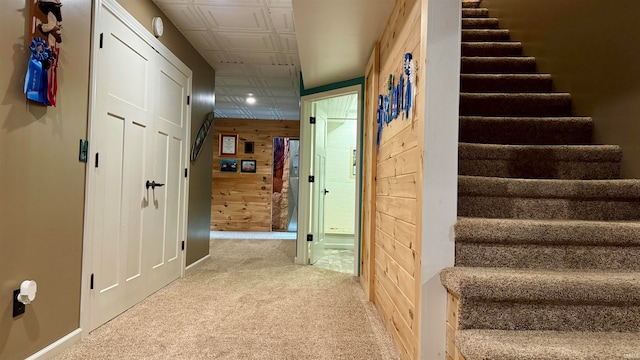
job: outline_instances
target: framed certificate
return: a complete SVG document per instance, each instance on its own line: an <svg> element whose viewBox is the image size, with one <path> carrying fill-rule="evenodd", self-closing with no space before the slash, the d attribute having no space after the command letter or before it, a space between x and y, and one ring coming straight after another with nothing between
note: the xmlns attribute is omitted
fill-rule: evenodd
<svg viewBox="0 0 640 360"><path fill-rule="evenodd" d="M237 135L228 135L220 134L220 156L232 155L236 155L237 151Z"/></svg>

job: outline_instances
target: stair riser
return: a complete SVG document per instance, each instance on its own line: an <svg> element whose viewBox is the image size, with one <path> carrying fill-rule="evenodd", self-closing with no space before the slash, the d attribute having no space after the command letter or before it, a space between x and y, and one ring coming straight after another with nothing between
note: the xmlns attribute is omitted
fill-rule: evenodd
<svg viewBox="0 0 640 360"><path fill-rule="evenodd" d="M455 258L456 266L483 267L537 268L542 269L588 269L611 270L640 271L640 246L580 246L562 245L558 246L548 245L514 244L494 244L458 242L456 246L456 254Z"/></svg>
<svg viewBox="0 0 640 360"><path fill-rule="evenodd" d="M461 299L459 311L459 329L489 329L512 330L538 330L603 332L601 331L636 332L640 331L640 306L627 306L541 303L494 302L485 300L477 300ZM474 311L468 309L479 309Z"/></svg>
<svg viewBox="0 0 640 360"><path fill-rule="evenodd" d="M478 8L481 2L482 1L462 1L462 8Z"/></svg>
<svg viewBox="0 0 640 360"><path fill-rule="evenodd" d="M462 18L462 29L499 29L499 23L497 19L493 18L484 18L466 19Z"/></svg>
<svg viewBox="0 0 640 360"><path fill-rule="evenodd" d="M489 13L488 9L484 8L463 8L462 11L462 17L465 18L484 18L488 17Z"/></svg>
<svg viewBox="0 0 640 360"><path fill-rule="evenodd" d="M571 122L567 121L566 123L555 121L533 122L515 120L511 121L507 120L498 120L494 121L482 120L461 119L459 126L459 141L471 143L508 144L548 144L552 145L557 144L591 144L593 126L591 122Z"/></svg>
<svg viewBox="0 0 640 360"><path fill-rule="evenodd" d="M542 219L587 220L640 220L640 201L622 201L589 200L533 198L496 197L486 196L470 196L458 192L458 216L488 218Z"/></svg>
<svg viewBox="0 0 640 360"><path fill-rule="evenodd" d="M492 30L462 30L462 42L493 42L510 41L510 32L507 30L497 29Z"/></svg>
<svg viewBox="0 0 640 360"><path fill-rule="evenodd" d="M485 58L463 57L461 61L461 74L528 74L535 73L536 69L536 63L534 59L530 58L521 58L517 59L511 58Z"/></svg>
<svg viewBox="0 0 640 360"><path fill-rule="evenodd" d="M482 116L541 117L570 116L572 112L570 98L557 96L542 97L504 96L474 96L461 94L460 99L460 116Z"/></svg>
<svg viewBox="0 0 640 360"><path fill-rule="evenodd" d="M614 179L619 177L620 167L620 163L600 162L578 162L556 161L546 161L539 159L528 159L524 156L519 159L506 160L484 159L465 159L461 158L459 161L459 175L514 178L551 179L601 180L604 179Z"/></svg>
<svg viewBox="0 0 640 360"><path fill-rule="evenodd" d="M551 78L535 77L531 77L527 78L519 77L470 76L463 75L460 82L461 92L478 93L544 93L552 91L552 82Z"/></svg>
<svg viewBox="0 0 640 360"><path fill-rule="evenodd" d="M471 57L497 57L522 56L522 49L521 45L516 43L512 44L507 44L491 43L487 44L471 43L463 43L461 47L461 52L462 56Z"/></svg>

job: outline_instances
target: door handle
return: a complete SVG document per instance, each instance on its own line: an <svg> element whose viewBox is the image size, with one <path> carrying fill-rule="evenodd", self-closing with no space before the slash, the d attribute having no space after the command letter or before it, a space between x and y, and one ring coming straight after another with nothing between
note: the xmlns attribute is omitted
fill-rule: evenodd
<svg viewBox="0 0 640 360"><path fill-rule="evenodd" d="M156 183L155 181L151 181L147 180L146 183L146 187L147 191L151 186L152 190L155 190L155 187L161 187L165 185L166 184Z"/></svg>
<svg viewBox="0 0 640 360"><path fill-rule="evenodd" d="M324 189L324 193L325 195L329 193L330 191L326 189Z"/></svg>

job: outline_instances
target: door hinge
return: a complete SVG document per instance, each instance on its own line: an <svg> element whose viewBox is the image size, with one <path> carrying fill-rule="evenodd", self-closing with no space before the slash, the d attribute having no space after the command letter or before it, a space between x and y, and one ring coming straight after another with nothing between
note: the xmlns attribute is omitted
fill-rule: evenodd
<svg viewBox="0 0 640 360"><path fill-rule="evenodd" d="M313 240L313 234L307 234L307 240L308 242L312 242Z"/></svg>
<svg viewBox="0 0 640 360"><path fill-rule="evenodd" d="M188 176L188 168L185 168L184 171L184 177L187 178Z"/></svg>
<svg viewBox="0 0 640 360"><path fill-rule="evenodd" d="M190 105L190 96L187 96L187 105Z"/></svg>
<svg viewBox="0 0 640 360"><path fill-rule="evenodd" d="M99 48L103 48L103 33L100 34L99 44Z"/></svg>
<svg viewBox="0 0 640 360"><path fill-rule="evenodd" d="M94 274L92 273L90 277L90 289L93 290L94 288Z"/></svg>
<svg viewBox="0 0 640 360"><path fill-rule="evenodd" d="M316 122L316 117L310 117L310 124L315 124Z"/></svg>
<svg viewBox="0 0 640 360"><path fill-rule="evenodd" d="M184 252L185 248L185 241L183 240L181 246L181 248Z"/></svg>
<svg viewBox="0 0 640 360"><path fill-rule="evenodd" d="M98 168L99 166L99 153L96 153L95 156L95 168Z"/></svg>
<svg viewBox="0 0 640 360"><path fill-rule="evenodd" d="M315 181L315 177L313 176L309 176L309 179L308 179L310 183L314 183Z"/></svg>

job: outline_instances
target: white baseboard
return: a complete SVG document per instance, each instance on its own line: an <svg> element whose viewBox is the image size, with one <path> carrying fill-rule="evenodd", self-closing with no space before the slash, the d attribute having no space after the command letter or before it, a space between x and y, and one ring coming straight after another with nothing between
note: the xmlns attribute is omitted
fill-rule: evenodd
<svg viewBox="0 0 640 360"><path fill-rule="evenodd" d="M70 333L51 344L25 359L26 360L48 360L52 359L76 343L81 340L82 334L82 329L78 328Z"/></svg>
<svg viewBox="0 0 640 360"><path fill-rule="evenodd" d="M205 261L210 258L210 254L207 254L206 256L198 260L185 268L185 271L187 271L191 270L200 265Z"/></svg>

